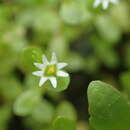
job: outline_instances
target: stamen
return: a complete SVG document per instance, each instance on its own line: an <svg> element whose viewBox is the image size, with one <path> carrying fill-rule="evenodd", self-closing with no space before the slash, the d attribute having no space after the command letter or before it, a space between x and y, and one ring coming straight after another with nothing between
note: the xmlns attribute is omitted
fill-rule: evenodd
<svg viewBox="0 0 130 130"><path fill-rule="evenodd" d="M45 71L45 75L48 76L56 76L56 65L51 65L47 66L47 67Z"/></svg>

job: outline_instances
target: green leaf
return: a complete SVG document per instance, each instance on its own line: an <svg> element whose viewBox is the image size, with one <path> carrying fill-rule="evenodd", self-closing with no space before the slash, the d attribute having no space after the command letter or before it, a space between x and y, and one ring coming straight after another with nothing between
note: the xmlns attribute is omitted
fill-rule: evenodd
<svg viewBox="0 0 130 130"><path fill-rule="evenodd" d="M46 123L40 122L36 120L33 118L31 117L33 116L26 116L28 117L24 118L23 122L25 127L30 129L33 130L52 130L52 124L50 123ZM44 116L43 114L42 116Z"/></svg>
<svg viewBox="0 0 130 130"><path fill-rule="evenodd" d="M69 119L71 119L75 121L77 120L77 117L76 112L73 105L70 103L66 101L62 102L58 107L57 110L57 114L56 114L58 118L58 116L65 117Z"/></svg>
<svg viewBox="0 0 130 130"><path fill-rule="evenodd" d="M35 4L35 6L40 3L41 5L43 0L27 0L29 1L23 0L17 0L15 1L19 4L21 4L31 7L29 6L34 6Z"/></svg>
<svg viewBox="0 0 130 130"><path fill-rule="evenodd" d="M48 81L42 86L48 89L50 91L52 91L59 92L64 90L67 89L70 81L70 77L57 77L57 86L58 87L54 88L53 87L50 82L51 81Z"/></svg>
<svg viewBox="0 0 130 130"><path fill-rule="evenodd" d="M40 78L31 74L27 74L29 75L26 75L25 82L25 86L24 87L28 89L33 89L34 87L34 89L39 87L38 86ZM40 87L39 89L41 89Z"/></svg>
<svg viewBox="0 0 130 130"><path fill-rule="evenodd" d="M93 37L92 41L94 46L95 46L95 54L99 57L97 58L101 58L100 59L107 67L112 68L116 67L119 63L119 58L117 54L114 50L112 46L113 45L108 42L103 40L102 40L98 37Z"/></svg>
<svg viewBox="0 0 130 130"><path fill-rule="evenodd" d="M72 53L67 55L67 60L69 64L69 66L68 66L71 71L75 71L81 69L82 68L84 64L84 60L83 57L82 57L79 55L75 53L70 52Z"/></svg>
<svg viewBox="0 0 130 130"><path fill-rule="evenodd" d="M130 94L130 72L129 71L127 72L123 72L120 76L120 80L123 87L125 91L126 92Z"/></svg>
<svg viewBox="0 0 130 130"><path fill-rule="evenodd" d="M16 57L15 53L12 49L10 44L2 43L4 42L0 41L0 75L2 75L2 76L10 73L14 68L16 64Z"/></svg>
<svg viewBox="0 0 130 130"><path fill-rule="evenodd" d="M36 110L35 108L33 112L32 113L32 117L37 121L43 123L48 123L53 119L54 115L54 109L53 105L48 102L47 100L43 100L36 108Z"/></svg>
<svg viewBox="0 0 130 130"><path fill-rule="evenodd" d="M34 27L37 31L41 32L50 33L54 32L58 30L61 24L61 22L58 16L54 10L51 10L43 8L38 8L37 13L36 11L36 15L37 19L34 19ZM47 26L44 26L45 25Z"/></svg>
<svg viewBox="0 0 130 130"><path fill-rule="evenodd" d="M24 49L22 53L22 62L21 60L23 69L25 69L25 71L28 71L31 72L29 71L33 72L31 71L36 70L35 68L37 67L34 66L34 62L41 62L42 58L41 59L42 55L42 50L40 48L34 47L29 47L25 49Z"/></svg>
<svg viewBox="0 0 130 130"><path fill-rule="evenodd" d="M0 109L0 117L1 115L0 120L0 130L7 130L8 128L7 123L11 117L11 110L9 106L7 105L3 105L5 106L1 106Z"/></svg>
<svg viewBox="0 0 130 130"><path fill-rule="evenodd" d="M38 92L39 91L33 90L29 90L27 91L22 93L17 99L14 105L14 111L16 115L25 116L31 114L34 109L35 109L41 100L40 101L40 96Z"/></svg>
<svg viewBox="0 0 130 130"><path fill-rule="evenodd" d="M116 42L117 44L117 42L120 38L121 33L120 26L119 26L111 19L112 18L106 15L105 17L105 15L103 16L96 17L98 18L94 21L96 21L96 26L99 32L99 33L102 37L104 39L115 44Z"/></svg>
<svg viewBox="0 0 130 130"><path fill-rule="evenodd" d="M88 93L89 107L89 111L91 116L90 119L90 123L92 127L96 130L130 130L129 120L130 118L130 106L126 98L118 91L110 85L100 81L94 81L92 82L91 82L88 88Z"/></svg>
<svg viewBox="0 0 130 130"><path fill-rule="evenodd" d="M67 2L63 3L60 11L61 18L63 19L65 23L75 25L84 23L88 20L89 20L91 15L90 14L86 9L85 2L86 1L80 2L82 1L76 1L78 2L74 1L73 1L71 2Z"/></svg>
<svg viewBox="0 0 130 130"><path fill-rule="evenodd" d="M64 117L58 117L54 122L53 126L53 130L76 130L75 123L74 121Z"/></svg>
<svg viewBox="0 0 130 130"><path fill-rule="evenodd" d="M14 101L17 97L18 96L22 93L22 86L18 80L17 80L11 75L12 76L1 77L0 82L0 96L1 94L5 101L8 102L14 102Z"/></svg>
<svg viewBox="0 0 130 130"><path fill-rule="evenodd" d="M112 18L116 23L117 24L124 30L127 31L128 30L129 22L129 13L128 8L129 10L129 5L126 3L122 1L123 2L119 2L118 6L115 6L115 7L111 9L111 14Z"/></svg>
<svg viewBox="0 0 130 130"><path fill-rule="evenodd" d="M129 42L125 45L124 50L124 58L125 62L124 60L125 64L125 68L126 66L129 70L130 66L130 57L129 59L130 53L130 46Z"/></svg>

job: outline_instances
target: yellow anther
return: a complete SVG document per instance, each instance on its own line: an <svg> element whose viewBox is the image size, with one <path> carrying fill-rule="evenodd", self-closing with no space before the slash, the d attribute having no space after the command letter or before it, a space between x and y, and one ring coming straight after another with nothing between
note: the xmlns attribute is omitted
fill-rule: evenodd
<svg viewBox="0 0 130 130"><path fill-rule="evenodd" d="M55 71L55 66L51 66L50 68L49 66L48 73L54 73Z"/></svg>
<svg viewBox="0 0 130 130"><path fill-rule="evenodd" d="M55 76L56 74L56 65L49 65L46 69L45 71L45 75L48 76Z"/></svg>

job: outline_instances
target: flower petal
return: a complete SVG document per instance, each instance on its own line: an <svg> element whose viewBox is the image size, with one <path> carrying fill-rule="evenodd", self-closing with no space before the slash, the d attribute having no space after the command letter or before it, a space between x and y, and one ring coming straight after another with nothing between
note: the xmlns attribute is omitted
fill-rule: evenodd
<svg viewBox="0 0 130 130"><path fill-rule="evenodd" d="M43 71L36 71L31 73L36 76L41 76L39 77L43 76Z"/></svg>
<svg viewBox="0 0 130 130"><path fill-rule="evenodd" d="M39 88L40 87L49 79L46 77L41 77L39 84Z"/></svg>
<svg viewBox="0 0 130 130"><path fill-rule="evenodd" d="M95 9L101 2L101 0L95 0L93 7L94 6Z"/></svg>
<svg viewBox="0 0 130 130"><path fill-rule="evenodd" d="M52 53L51 64L56 64L57 62L57 58L55 53L54 52Z"/></svg>
<svg viewBox="0 0 130 130"><path fill-rule="evenodd" d="M68 65L67 63L58 63L57 65L58 69L61 69Z"/></svg>
<svg viewBox="0 0 130 130"><path fill-rule="evenodd" d="M42 57L42 62L46 65L50 64L49 63L48 60L44 54Z"/></svg>
<svg viewBox="0 0 130 130"><path fill-rule="evenodd" d="M57 76L64 77L68 77L69 75L69 74L63 71L58 71L57 74Z"/></svg>
<svg viewBox="0 0 130 130"><path fill-rule="evenodd" d="M107 0L103 1L102 5L103 3L103 8L106 9L107 9L109 5L109 1Z"/></svg>
<svg viewBox="0 0 130 130"><path fill-rule="evenodd" d="M34 64L37 68L42 69L44 68L44 65L39 63L34 63Z"/></svg>
<svg viewBox="0 0 130 130"><path fill-rule="evenodd" d="M55 77L50 77L49 79L53 87L56 88L57 86L57 81Z"/></svg>

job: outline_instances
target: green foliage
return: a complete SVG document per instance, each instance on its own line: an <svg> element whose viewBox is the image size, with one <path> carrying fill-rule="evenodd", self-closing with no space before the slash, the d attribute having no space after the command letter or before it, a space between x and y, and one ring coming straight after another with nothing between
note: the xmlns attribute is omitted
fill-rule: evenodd
<svg viewBox="0 0 130 130"><path fill-rule="evenodd" d="M41 123L50 123L52 120L53 119L55 110L52 104L45 100L43 101L39 104L38 104L32 113L32 118L33 118L37 121Z"/></svg>
<svg viewBox="0 0 130 130"><path fill-rule="evenodd" d="M40 98L39 93L33 90L29 90L31 91L27 91L23 93L22 92L22 96L21 94L18 99L16 101L14 105L14 112L18 115L25 116L31 114L36 107L39 103L40 102Z"/></svg>
<svg viewBox="0 0 130 130"><path fill-rule="evenodd" d="M65 117L72 120L76 121L77 119L76 111L75 110L73 106L71 106L73 105L66 101L62 102L57 108L57 110L56 115L61 117Z"/></svg>
<svg viewBox="0 0 130 130"><path fill-rule="evenodd" d="M120 26L119 26L114 22L112 18L109 18L109 16L99 16L98 18L97 16L96 22L96 26L98 29L99 33L103 39L107 40L109 42L115 43L119 40L121 33Z"/></svg>
<svg viewBox="0 0 130 130"><path fill-rule="evenodd" d="M130 106L127 99L118 91L110 85L100 81L94 81L90 83L88 90L89 109L89 111L91 116L90 118L90 122L92 126L95 130L129 130L130 128L129 122L130 114Z"/></svg>
<svg viewBox="0 0 130 130"><path fill-rule="evenodd" d="M0 42L0 60L1 60L0 64L1 72L0 70L0 75L5 75L12 71L12 70L14 67L16 63L15 60L16 62L16 57L14 52L12 48L11 49L11 45L8 44L3 42Z"/></svg>
<svg viewBox="0 0 130 130"><path fill-rule="evenodd" d="M67 89L70 81L70 77L57 77L57 87L55 88L53 88L50 82L51 81L47 81L47 83L44 83L46 84L42 86L44 87L51 91L59 92L64 90Z"/></svg>
<svg viewBox="0 0 130 130"><path fill-rule="evenodd" d="M14 101L22 92L22 86L17 79L15 79L12 75L10 76L2 77L0 80L0 93L2 96L4 100L5 100L9 103L15 102Z"/></svg>
<svg viewBox="0 0 130 130"><path fill-rule="evenodd" d="M76 1L64 2L61 7L60 14L65 23L72 24L72 25L81 24L89 20L91 17L89 12L86 8L86 2L84 0L82 1L77 1L79 0Z"/></svg>
<svg viewBox="0 0 130 130"><path fill-rule="evenodd" d="M11 117L11 108L10 110L9 106L4 106L0 108L0 116L1 114L0 123L0 130L3 130L8 128L7 123L10 119Z"/></svg>
<svg viewBox="0 0 130 130"><path fill-rule="evenodd" d="M22 59L21 57L22 62L21 60L22 64L22 67L27 70L24 71L26 71L33 72L31 71L35 70L34 62L41 62L42 52L40 48L32 47L28 47L30 48L26 48L22 53L22 57L21 55Z"/></svg>
<svg viewBox="0 0 130 130"><path fill-rule="evenodd" d="M87 118L88 113L84 114L83 108L87 110L88 105L81 104L85 99L84 87L92 80L98 79L106 81L116 86L121 91L119 92L105 83L97 82L92 82L89 87L88 92L90 111L90 123L94 130L129 130L128 122L130 122L129 115L129 106L128 102L121 93L126 93L129 99L130 89L130 38L130 0L119 1L118 4L110 4L109 9L103 10L101 5L95 9L93 6L95 0L0 0L0 130L4 130L21 129L19 128L31 130L75 130L90 129L88 126L88 120L83 120ZM42 55L45 54L50 61L51 52L55 52L58 58L59 62L64 62L69 63L65 70L71 75L68 77L57 77L57 88L53 88L52 84L48 81L39 88L39 82L40 78L31 74L39 69L34 66L34 62L42 63Z"/></svg>
<svg viewBox="0 0 130 130"><path fill-rule="evenodd" d="M76 130L75 124L74 121L64 117L59 117L54 121L53 128L55 130Z"/></svg>
<svg viewBox="0 0 130 130"><path fill-rule="evenodd" d="M126 93L130 94L130 79L129 81L130 77L130 72L129 71L127 72L123 72L120 76L120 80L124 90Z"/></svg>

